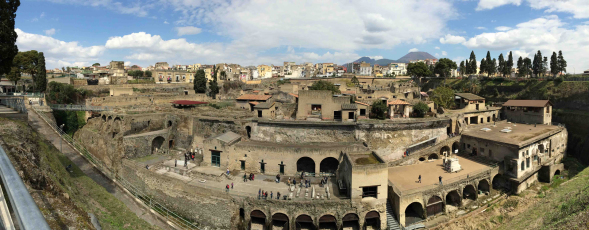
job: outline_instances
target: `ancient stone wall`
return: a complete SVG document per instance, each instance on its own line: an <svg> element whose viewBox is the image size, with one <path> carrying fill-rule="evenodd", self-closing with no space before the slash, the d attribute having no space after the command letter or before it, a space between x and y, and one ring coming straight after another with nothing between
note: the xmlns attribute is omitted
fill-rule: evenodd
<svg viewBox="0 0 589 230"><path fill-rule="evenodd" d="M355 128L354 124L333 123L317 122L307 122L303 121L297 122L285 122L259 121L257 127L253 128L251 138L253 140L283 143L325 142L349 142L356 141L354 132Z"/></svg>

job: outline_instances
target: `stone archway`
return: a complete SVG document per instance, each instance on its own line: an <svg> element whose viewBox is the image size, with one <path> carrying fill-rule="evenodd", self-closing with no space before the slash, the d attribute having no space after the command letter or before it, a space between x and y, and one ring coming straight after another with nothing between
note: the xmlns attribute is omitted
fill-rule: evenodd
<svg viewBox="0 0 589 230"><path fill-rule="evenodd" d="M249 222L250 228L252 230L266 230L266 214L259 210L253 210L250 214L250 224Z"/></svg>
<svg viewBox="0 0 589 230"><path fill-rule="evenodd" d="M246 126L246 131L248 139L249 138L251 138L251 127L250 126Z"/></svg>
<svg viewBox="0 0 589 230"><path fill-rule="evenodd" d="M561 171L558 169L557 169L554 174L553 177L557 175L561 175Z"/></svg>
<svg viewBox="0 0 589 230"><path fill-rule="evenodd" d="M288 230L289 228L289 219L287 215L282 213L274 213L276 214L272 215L272 221L271 226L273 230Z"/></svg>
<svg viewBox="0 0 589 230"><path fill-rule="evenodd" d="M435 216L436 214L443 213L444 209L444 204L442 198L439 197L434 195L428 199L427 206L426 208L428 217L431 216Z"/></svg>
<svg viewBox="0 0 589 230"><path fill-rule="evenodd" d="M462 200L457 190L452 190L454 191L450 191L446 196L446 205L452 205L450 206L460 207L462 202Z"/></svg>
<svg viewBox="0 0 589 230"><path fill-rule="evenodd" d="M452 145L452 154L458 153L457 152L458 149L459 151L459 142L454 142Z"/></svg>
<svg viewBox="0 0 589 230"><path fill-rule="evenodd" d="M342 219L343 224L342 228L345 229L360 229L359 218L357 214L353 213L347 213Z"/></svg>
<svg viewBox="0 0 589 230"><path fill-rule="evenodd" d="M425 157L421 157L420 156L419 161L425 161L427 159Z"/></svg>
<svg viewBox="0 0 589 230"><path fill-rule="evenodd" d="M152 149L151 147L152 154L154 154L156 153L156 149L159 150L161 150L165 141L165 138L161 136L156 136L152 141Z"/></svg>
<svg viewBox="0 0 589 230"><path fill-rule="evenodd" d="M450 154L451 149L450 148L449 146L443 146L440 150L439 154L440 156L444 156L444 154L445 152L449 154Z"/></svg>
<svg viewBox="0 0 589 230"><path fill-rule="evenodd" d="M337 170L339 165L339 161L335 158L331 157L327 157L320 162L320 172L324 173L331 173L335 174L335 173Z"/></svg>
<svg viewBox="0 0 589 230"><path fill-rule="evenodd" d="M335 216L327 214L328 215L324 215L319 218L319 229L324 230L322 229L333 230L338 230L337 221L335 217Z"/></svg>
<svg viewBox="0 0 589 230"><path fill-rule="evenodd" d="M423 207L421 203L417 202L412 203L406 207L405 212L405 226L408 226L414 223L421 221L425 219L425 215Z"/></svg>
<svg viewBox="0 0 589 230"><path fill-rule="evenodd" d="M381 226L380 219L380 213L376 211L371 211L365 214L365 229L370 229L368 228L375 229L380 229L380 224Z"/></svg>
<svg viewBox="0 0 589 230"><path fill-rule="evenodd" d="M297 162L297 172L315 173L315 164L314 160L308 157L301 157Z"/></svg>
<svg viewBox="0 0 589 230"><path fill-rule="evenodd" d="M479 182L477 187L479 191L488 192L490 192L490 186L487 180L485 179L484 179L480 181Z"/></svg>
<svg viewBox="0 0 589 230"><path fill-rule="evenodd" d="M469 184L470 185L466 185L463 189L463 199L465 199L476 200L477 198L476 190L474 186Z"/></svg>
<svg viewBox="0 0 589 230"><path fill-rule="evenodd" d="M508 186L507 181L501 174L498 174L494 176L492 180L492 188L496 190L503 189L507 189Z"/></svg>
<svg viewBox="0 0 589 230"><path fill-rule="evenodd" d="M437 154L433 153L434 154L431 154L428 156L428 160L435 160L439 159L439 156Z"/></svg>
<svg viewBox="0 0 589 230"><path fill-rule="evenodd" d="M313 222L313 220L311 216L304 214L300 214L295 220L295 227L297 230L302 229L304 229L315 230L316 228Z"/></svg>

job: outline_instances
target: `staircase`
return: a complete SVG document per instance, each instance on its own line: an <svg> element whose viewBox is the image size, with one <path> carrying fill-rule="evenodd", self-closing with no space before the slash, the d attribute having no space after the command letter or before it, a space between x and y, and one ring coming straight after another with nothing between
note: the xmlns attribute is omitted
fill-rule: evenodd
<svg viewBox="0 0 589 230"><path fill-rule="evenodd" d="M395 218L393 215L393 210L389 202L387 200L386 208L387 224L388 230L404 230L404 229Z"/></svg>

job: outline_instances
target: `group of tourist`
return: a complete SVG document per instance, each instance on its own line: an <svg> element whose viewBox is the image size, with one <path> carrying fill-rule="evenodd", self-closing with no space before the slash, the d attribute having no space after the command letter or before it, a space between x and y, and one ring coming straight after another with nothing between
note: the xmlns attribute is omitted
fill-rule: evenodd
<svg viewBox="0 0 589 230"><path fill-rule="evenodd" d="M307 188L311 186L311 180L307 179L300 179L299 182L300 183L299 185L302 189L303 187ZM291 180L290 176L289 179L287 180L287 184L290 188L291 185L294 185L296 189L297 183L296 177Z"/></svg>
<svg viewBox="0 0 589 230"><path fill-rule="evenodd" d="M419 174L417 183L421 183L422 179L422 176L420 175ZM442 176L439 176L439 185L443 185L442 180ZM467 175L467 179L468 177L470 175Z"/></svg>
<svg viewBox="0 0 589 230"><path fill-rule="evenodd" d="M260 189L259 188L258 195L258 199L263 199L267 200L268 198L268 191L264 191ZM280 192L277 192L276 197L277 200L280 200L280 196L281 196ZM273 195L274 195L272 191L270 191L270 199L273 199ZM286 195L284 198L286 199Z"/></svg>
<svg viewBox="0 0 589 230"><path fill-rule="evenodd" d="M248 177L247 173L244 173L243 179L245 183L246 182L249 181L247 180L254 181L254 177L255 177L253 173L250 173Z"/></svg>

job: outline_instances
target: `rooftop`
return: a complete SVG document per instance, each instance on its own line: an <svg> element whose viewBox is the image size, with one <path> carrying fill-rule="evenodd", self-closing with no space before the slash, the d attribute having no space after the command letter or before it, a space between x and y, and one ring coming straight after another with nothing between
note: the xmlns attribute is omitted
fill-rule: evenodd
<svg viewBox="0 0 589 230"><path fill-rule="evenodd" d="M276 102L271 101L269 102L258 103L254 108L259 109L267 109L271 108L274 104Z"/></svg>
<svg viewBox="0 0 589 230"><path fill-rule="evenodd" d="M479 96L471 93L455 93L455 95L466 99L469 100L485 100L485 98Z"/></svg>
<svg viewBox="0 0 589 230"><path fill-rule="evenodd" d="M548 100L509 100L503 104L503 106L507 106L526 107L544 107L548 105L552 105L552 103Z"/></svg>
<svg viewBox="0 0 589 230"><path fill-rule="evenodd" d="M499 122L493 128L493 125L477 126L477 129L467 130L462 133L463 137L473 137L492 141L521 146L525 144L528 141L535 138L542 138L547 136L554 131L563 129L559 126L545 125L540 124L536 125L531 125L516 123Z"/></svg>
<svg viewBox="0 0 589 230"><path fill-rule="evenodd" d="M387 104L390 105L409 105L410 103L403 101L398 99L398 100L388 102Z"/></svg>
<svg viewBox="0 0 589 230"><path fill-rule="evenodd" d="M259 100L263 101L267 100L273 96L271 95L260 95L246 94L237 98L236 100Z"/></svg>
<svg viewBox="0 0 589 230"><path fill-rule="evenodd" d="M227 143L231 144L239 140L242 137L238 134L234 133L230 131L229 131L214 138L226 143Z"/></svg>
<svg viewBox="0 0 589 230"><path fill-rule="evenodd" d="M195 105L204 104L208 104L208 102L195 101L187 100L176 100L171 102L172 104L187 105Z"/></svg>

